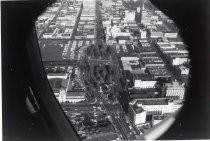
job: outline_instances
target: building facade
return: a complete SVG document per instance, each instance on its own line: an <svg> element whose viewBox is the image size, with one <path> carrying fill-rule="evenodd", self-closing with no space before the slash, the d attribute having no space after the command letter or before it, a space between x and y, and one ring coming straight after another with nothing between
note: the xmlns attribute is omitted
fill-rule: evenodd
<svg viewBox="0 0 210 141"><path fill-rule="evenodd" d="M170 83L165 83L163 87L163 93L167 99L168 98L175 100L182 100L184 99L185 91L185 87L181 84L178 82L174 82Z"/></svg>

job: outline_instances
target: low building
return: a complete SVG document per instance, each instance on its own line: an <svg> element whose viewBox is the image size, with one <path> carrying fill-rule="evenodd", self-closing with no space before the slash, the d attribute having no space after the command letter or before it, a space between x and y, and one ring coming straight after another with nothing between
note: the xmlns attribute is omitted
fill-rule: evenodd
<svg viewBox="0 0 210 141"><path fill-rule="evenodd" d="M141 58L144 59L159 59L160 57L156 54L158 53L153 53L149 54L148 52L145 54L141 53Z"/></svg>
<svg viewBox="0 0 210 141"><path fill-rule="evenodd" d="M168 31L164 33L164 37L171 38L177 38L178 34L177 32L170 32Z"/></svg>
<svg viewBox="0 0 210 141"><path fill-rule="evenodd" d="M154 76L149 75L145 73L133 73L131 74L132 76L132 81L134 85L133 87L137 89L142 89L151 88L155 88L155 86L157 82L153 77Z"/></svg>
<svg viewBox="0 0 210 141"><path fill-rule="evenodd" d="M153 38L158 38L163 37L163 32L158 31L160 32L155 31L151 31L150 33L150 37Z"/></svg>
<svg viewBox="0 0 210 141"><path fill-rule="evenodd" d="M142 47L144 48L139 48L140 52L140 54L141 56L147 54L157 54L154 48L150 47Z"/></svg>
<svg viewBox="0 0 210 141"><path fill-rule="evenodd" d="M172 76L171 75L168 70L167 70L165 66L161 67L157 67L159 66L155 67L147 67L146 70L150 75L154 76L155 79L158 79L159 78L166 81L170 80Z"/></svg>
<svg viewBox="0 0 210 141"><path fill-rule="evenodd" d="M182 65L180 66L178 66L178 71L180 75L189 75L190 69Z"/></svg>
<svg viewBox="0 0 210 141"><path fill-rule="evenodd" d="M139 58L137 57L121 57L122 64L123 66L123 70L130 70L130 71L134 69L132 69L133 67L131 66L138 66L139 64Z"/></svg>
<svg viewBox="0 0 210 141"><path fill-rule="evenodd" d="M150 88L154 88L157 82L157 81L152 80L150 81L139 80L135 80L134 83L134 87L137 88L141 89Z"/></svg>
<svg viewBox="0 0 210 141"><path fill-rule="evenodd" d="M161 115L167 113L172 113L176 111L177 110L182 107L183 104L181 103L176 102L167 98L147 98L145 99L135 99L128 104L132 107L133 107L137 105L137 104L142 105L142 108L146 111L147 115Z"/></svg>
<svg viewBox="0 0 210 141"><path fill-rule="evenodd" d="M154 126L161 122L162 121L168 116L166 115L152 115L152 121L151 122L152 126Z"/></svg>
<svg viewBox="0 0 210 141"><path fill-rule="evenodd" d="M83 92L73 91L69 91L66 93L66 97L65 101L72 102L72 103L76 103L82 101L86 100L85 99L85 93Z"/></svg>
<svg viewBox="0 0 210 141"><path fill-rule="evenodd" d="M161 90L160 90L156 88L152 88L140 89L131 88L130 87L129 92L130 96L129 94L131 100L135 99L144 98L158 98L162 96L161 94Z"/></svg>
<svg viewBox="0 0 210 141"><path fill-rule="evenodd" d="M168 61L170 62L172 66L176 66L183 65L185 63L189 63L190 62L189 55L188 53L162 53L165 57L167 60Z"/></svg>
<svg viewBox="0 0 210 141"><path fill-rule="evenodd" d="M167 49L175 49L175 46L176 45L165 42L158 42L157 44L159 48L164 50Z"/></svg>
<svg viewBox="0 0 210 141"><path fill-rule="evenodd" d="M173 66L181 65L189 61L188 54L170 54L170 59L172 63Z"/></svg>
<svg viewBox="0 0 210 141"><path fill-rule="evenodd" d="M149 59L151 58L145 58L144 57L143 62L146 68L147 67L164 67L165 65L165 64L162 59L158 57L158 58Z"/></svg>
<svg viewBox="0 0 210 141"><path fill-rule="evenodd" d="M119 36L116 38L118 43L121 44L126 44L128 40L129 41L130 40L130 36Z"/></svg>
<svg viewBox="0 0 210 141"><path fill-rule="evenodd" d="M56 97L59 102L65 102L66 100L66 91L67 87L68 79L56 78L50 78L49 81L51 87Z"/></svg>
<svg viewBox="0 0 210 141"><path fill-rule="evenodd" d="M184 43L179 35L177 38L168 38L169 43L171 44L180 45L184 45Z"/></svg>

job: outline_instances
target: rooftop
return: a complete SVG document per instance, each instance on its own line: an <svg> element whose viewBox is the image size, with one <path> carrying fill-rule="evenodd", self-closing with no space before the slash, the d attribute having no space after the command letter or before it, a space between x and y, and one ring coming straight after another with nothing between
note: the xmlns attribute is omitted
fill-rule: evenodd
<svg viewBox="0 0 210 141"><path fill-rule="evenodd" d="M188 58L189 54L188 56L188 53L164 53L167 55L174 58L180 57L181 58Z"/></svg>
<svg viewBox="0 0 210 141"><path fill-rule="evenodd" d="M145 110L141 107L136 106L138 105L134 105L133 107L133 111L134 110L136 114L143 112Z"/></svg>
<svg viewBox="0 0 210 141"><path fill-rule="evenodd" d="M141 57L144 58L158 58L160 57L156 54L158 53L154 53L150 54L141 54Z"/></svg>
<svg viewBox="0 0 210 141"><path fill-rule="evenodd" d="M75 98L80 97L85 97L85 93L83 92L72 91L68 91L66 95L67 97L71 97Z"/></svg>
<svg viewBox="0 0 210 141"><path fill-rule="evenodd" d="M55 78L51 78L53 79L49 79L49 82L52 88L55 89L66 88L67 86L68 80L67 79Z"/></svg>
<svg viewBox="0 0 210 141"><path fill-rule="evenodd" d="M134 80L148 81L154 81L154 80L153 76L146 74L132 74Z"/></svg>
<svg viewBox="0 0 210 141"><path fill-rule="evenodd" d="M149 93L158 92L157 88L151 88L141 89L137 89L133 88L128 91L132 94L145 94Z"/></svg>
<svg viewBox="0 0 210 141"><path fill-rule="evenodd" d="M115 140L118 138L117 134L113 133L105 133L107 134L102 134L88 140L91 141L89 140L94 141L100 141L98 140L102 141L106 141Z"/></svg>
<svg viewBox="0 0 210 141"><path fill-rule="evenodd" d="M130 72L133 74L145 74L145 70L139 68L136 70L131 70Z"/></svg>
<svg viewBox="0 0 210 141"><path fill-rule="evenodd" d="M143 61L145 64L164 64L163 60L160 58L151 58L153 59L149 58L144 58Z"/></svg>
<svg viewBox="0 0 210 141"><path fill-rule="evenodd" d="M141 42L141 46L144 47L150 47L152 45L150 43L146 42Z"/></svg>
<svg viewBox="0 0 210 141"><path fill-rule="evenodd" d="M166 32L170 30L166 30L168 29L163 25L159 26L157 26L157 31Z"/></svg>
<svg viewBox="0 0 210 141"><path fill-rule="evenodd" d="M171 76L171 75L165 67L147 67L147 69L151 75L158 76Z"/></svg>
<svg viewBox="0 0 210 141"><path fill-rule="evenodd" d="M186 50L187 52L187 46L183 44L176 44L174 48L163 48L163 51L167 51L167 50L171 51L169 50L174 51L172 50L177 51L181 51ZM167 46L166 44L165 46Z"/></svg>
<svg viewBox="0 0 210 141"><path fill-rule="evenodd" d="M51 76L66 76L68 74L66 73L49 73L46 75Z"/></svg>
<svg viewBox="0 0 210 141"><path fill-rule="evenodd" d="M183 42L182 38L179 36L176 38L168 38L168 41L171 42Z"/></svg>
<svg viewBox="0 0 210 141"><path fill-rule="evenodd" d="M130 36L118 36L117 39L120 40L130 40Z"/></svg>
<svg viewBox="0 0 210 141"><path fill-rule="evenodd" d="M155 49L151 47L146 47L148 48L139 48L140 50L140 54L143 54L148 52L155 53L156 53Z"/></svg>
<svg viewBox="0 0 210 141"><path fill-rule="evenodd" d="M165 98L147 98L143 99L135 99L129 103L132 105L140 104L145 105L168 105L169 99Z"/></svg>
<svg viewBox="0 0 210 141"><path fill-rule="evenodd" d="M181 88L185 89L183 85L179 82L178 81L174 81L171 83L165 83L165 86L168 88Z"/></svg>
<svg viewBox="0 0 210 141"><path fill-rule="evenodd" d="M156 120L162 120L168 116L164 115L152 115L153 119Z"/></svg>

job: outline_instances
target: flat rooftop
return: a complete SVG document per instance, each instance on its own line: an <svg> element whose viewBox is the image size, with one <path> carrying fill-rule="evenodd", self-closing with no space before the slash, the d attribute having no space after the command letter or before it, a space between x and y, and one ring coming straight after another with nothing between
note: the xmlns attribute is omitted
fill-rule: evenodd
<svg viewBox="0 0 210 141"><path fill-rule="evenodd" d="M140 54L143 54L149 52L155 52L156 53L155 49L151 47L144 48L143 46L143 48L139 48L140 52Z"/></svg>
<svg viewBox="0 0 210 141"><path fill-rule="evenodd" d="M133 107L133 111L134 110L136 114L143 112L145 110L141 107L136 106L138 105L134 105Z"/></svg>
<svg viewBox="0 0 210 141"><path fill-rule="evenodd" d="M165 98L147 98L143 99L136 99L129 103L132 105L135 105L139 103L139 104L146 105L168 105L169 99Z"/></svg>
<svg viewBox="0 0 210 141"><path fill-rule="evenodd" d="M167 55L171 57L177 58L176 57L184 58L188 58L189 57L188 53L164 53Z"/></svg>
<svg viewBox="0 0 210 141"><path fill-rule="evenodd" d="M158 58L160 57L156 54L158 53L153 53L151 54L141 54L141 56L143 59L146 58Z"/></svg>
<svg viewBox="0 0 210 141"><path fill-rule="evenodd" d="M148 67L147 69L151 75L159 76L163 75L161 76L171 76L171 75L168 70L164 67Z"/></svg>
<svg viewBox="0 0 210 141"><path fill-rule="evenodd" d="M65 88L67 87L68 80L67 79L55 78L51 78L53 79L49 79L50 87L51 85L52 89L56 89Z"/></svg>
<svg viewBox="0 0 210 141"><path fill-rule="evenodd" d="M162 120L168 116L164 115L152 115L153 119L156 120Z"/></svg>
<svg viewBox="0 0 210 141"><path fill-rule="evenodd" d="M154 81L154 79L152 75L149 75L145 73L146 74L132 74L134 80L148 81Z"/></svg>
<svg viewBox="0 0 210 141"><path fill-rule="evenodd" d="M49 73L46 75L51 76L66 76L68 74L66 73Z"/></svg>
<svg viewBox="0 0 210 141"><path fill-rule="evenodd" d="M153 59L149 58L144 58L143 61L145 64L164 64L163 60L160 58L151 58Z"/></svg>
<svg viewBox="0 0 210 141"><path fill-rule="evenodd" d="M183 42L182 38L179 36L176 38L167 38L169 42Z"/></svg>
<svg viewBox="0 0 210 141"><path fill-rule="evenodd" d="M68 98L68 96L71 97L76 97L74 98L81 97L85 97L85 93L83 92L69 91L68 91L66 95Z"/></svg>

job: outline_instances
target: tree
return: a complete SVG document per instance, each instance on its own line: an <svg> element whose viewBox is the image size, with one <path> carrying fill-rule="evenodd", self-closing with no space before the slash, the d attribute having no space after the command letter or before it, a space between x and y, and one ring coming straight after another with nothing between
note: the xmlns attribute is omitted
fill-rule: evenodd
<svg viewBox="0 0 210 141"><path fill-rule="evenodd" d="M84 117L84 118L83 122L84 126L92 126L94 124L92 122L89 114L85 114Z"/></svg>

